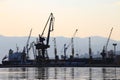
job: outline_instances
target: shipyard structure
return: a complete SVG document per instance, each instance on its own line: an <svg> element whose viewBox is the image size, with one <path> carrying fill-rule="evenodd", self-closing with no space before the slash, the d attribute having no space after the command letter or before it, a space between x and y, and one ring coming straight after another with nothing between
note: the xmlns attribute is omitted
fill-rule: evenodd
<svg viewBox="0 0 120 80"><path fill-rule="evenodd" d="M50 59L47 50L50 47L49 42L51 32L54 30L54 23L55 19L53 15L53 13L51 13L49 17L41 34L39 34L38 38L36 40L29 44L30 36L31 38L32 28L30 31L26 45L24 46L22 51L20 52L17 51L15 52L14 53L12 49L9 50L8 56L5 56L2 60L2 65L0 66L7 67L5 66L12 67L31 67L29 66L36 67L82 67L87 66L85 67L94 66L104 66L120 66L120 55L116 56L116 43L113 44L114 48L114 51L107 51L107 48L113 28L111 30L107 40L106 45L103 46L103 49L100 54L102 58L93 58L92 54L91 43L91 38L89 38L89 58L83 58L75 57L74 54L74 38L78 30L79 29L76 29L72 36L70 44L64 44L64 55L60 56L62 57L60 59L57 53L56 40L54 37L54 53L55 57L54 59ZM67 58L66 53L66 52L69 47L70 45L71 47L71 52L72 52L69 58ZM34 55L34 59L30 59L29 56L29 52L31 48L32 50ZM46 29L48 29L47 32L47 37L44 36L44 34Z"/></svg>

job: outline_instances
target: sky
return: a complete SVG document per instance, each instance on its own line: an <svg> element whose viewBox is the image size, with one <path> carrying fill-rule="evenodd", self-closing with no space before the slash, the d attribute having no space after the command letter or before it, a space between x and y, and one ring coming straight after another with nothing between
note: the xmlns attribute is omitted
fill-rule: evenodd
<svg viewBox="0 0 120 80"><path fill-rule="evenodd" d="M112 27L114 28L111 37L111 39L118 40L120 40L120 0L0 0L0 35L9 36L28 36L29 33L31 28L33 29L32 34L32 36L37 36L42 33L43 29L48 18L51 12L52 12L55 18L54 28L54 32L51 33L51 36L59 36L72 37L72 36L76 29L78 29L78 31L76 35L76 37L80 37L82 38L92 36L97 36L108 37L109 34ZM46 32L44 33L47 33L47 29Z"/></svg>

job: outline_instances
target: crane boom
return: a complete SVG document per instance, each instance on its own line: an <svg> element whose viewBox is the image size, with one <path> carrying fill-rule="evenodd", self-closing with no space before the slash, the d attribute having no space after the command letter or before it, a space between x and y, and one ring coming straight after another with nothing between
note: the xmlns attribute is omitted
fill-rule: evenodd
<svg viewBox="0 0 120 80"><path fill-rule="evenodd" d="M112 27L108 38L105 46L103 46L103 49L101 53L103 61L104 59L104 62L107 56L108 56L107 53L107 49L110 38L113 30L113 27Z"/></svg>
<svg viewBox="0 0 120 80"><path fill-rule="evenodd" d="M108 44L113 30L113 28L112 26L108 39L107 38L106 48L106 52L107 50Z"/></svg>
<svg viewBox="0 0 120 80"><path fill-rule="evenodd" d="M49 28L48 32L46 45L48 45L49 44L50 32L53 31L54 22L55 18L54 19L52 12L50 15L50 19Z"/></svg>
<svg viewBox="0 0 120 80"><path fill-rule="evenodd" d="M76 31L74 33L72 39L71 37L71 42L72 54L73 59L74 57L74 38L78 30L77 28Z"/></svg>
<svg viewBox="0 0 120 80"><path fill-rule="evenodd" d="M76 29L72 37L75 37L76 33L77 33L78 29Z"/></svg>
<svg viewBox="0 0 120 80"><path fill-rule="evenodd" d="M78 30L77 28L73 35L71 39L71 41L67 46L66 48L69 48L70 45L72 45L73 41L72 39L74 38Z"/></svg>
<svg viewBox="0 0 120 80"><path fill-rule="evenodd" d="M26 45L26 49L27 55L26 55L28 59L29 57L28 52L29 54L29 49L28 49L30 37L31 37L32 29L31 29L28 37Z"/></svg>
<svg viewBox="0 0 120 80"><path fill-rule="evenodd" d="M51 13L46 23L42 33L40 36L43 36L45 30L50 19L52 13Z"/></svg>

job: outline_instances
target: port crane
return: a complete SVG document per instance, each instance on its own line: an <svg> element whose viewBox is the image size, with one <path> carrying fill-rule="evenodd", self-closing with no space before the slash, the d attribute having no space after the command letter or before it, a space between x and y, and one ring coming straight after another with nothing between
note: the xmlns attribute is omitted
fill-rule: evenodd
<svg viewBox="0 0 120 80"><path fill-rule="evenodd" d="M107 41L105 48L107 52L107 50L108 44L113 30L113 27L112 27L108 38Z"/></svg>
<svg viewBox="0 0 120 80"><path fill-rule="evenodd" d="M74 38L78 30L77 28L76 31L74 33L72 39L71 37L71 42L72 54L73 59L74 57L74 42L73 38Z"/></svg>
<svg viewBox="0 0 120 80"><path fill-rule="evenodd" d="M104 61L107 56L107 49L109 42L113 29L113 26L110 31L110 34L109 35L105 46L103 46L103 49L101 53L103 59Z"/></svg>
<svg viewBox="0 0 120 80"><path fill-rule="evenodd" d="M73 40L78 30L79 29L76 29L71 39L71 41L66 47L66 44L64 44L64 59L66 59L66 52L69 47L70 45L72 49L71 48L72 52L71 50L72 53L71 58L74 58L74 40Z"/></svg>
<svg viewBox="0 0 120 80"><path fill-rule="evenodd" d="M47 48L51 47L50 46L49 44L50 32L53 31L54 22L55 18L54 19L53 13L51 13L46 23L42 33L40 36L39 34L39 38L37 44L35 44L36 48L38 51L38 56L36 57L37 61L42 61L50 59L49 58L47 52ZM45 31L48 24L49 24L48 33L46 39L43 37ZM46 40L46 43L43 42Z"/></svg>
<svg viewBox="0 0 120 80"><path fill-rule="evenodd" d="M29 48L29 43L32 31L32 29L31 29L27 40L25 50L26 48L26 57L28 60L29 56L29 50L28 46Z"/></svg>

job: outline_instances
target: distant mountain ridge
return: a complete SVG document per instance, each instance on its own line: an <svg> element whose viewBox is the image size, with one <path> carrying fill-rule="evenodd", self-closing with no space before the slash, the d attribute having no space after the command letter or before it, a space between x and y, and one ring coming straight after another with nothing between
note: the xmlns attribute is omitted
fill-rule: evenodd
<svg viewBox="0 0 120 80"><path fill-rule="evenodd" d="M24 46L26 45L27 39L29 37L9 37L0 35L0 62L4 56L8 54L9 49L14 49L12 50L16 51L16 46L20 47L19 48L19 51L22 51ZM80 55L87 54L88 54L89 46L88 48L89 44L89 40L88 38L90 37L83 38L75 37L74 40L75 53ZM107 38L102 37L98 36L92 36L91 39L91 46L93 54L95 54L102 51L104 45L106 44ZM59 55L63 55L63 48L64 44L68 45L71 41L71 38L66 38L68 37L59 36L61 37L56 37L55 36L56 39L57 51ZM53 40L54 36L53 38L52 36L50 39L50 48L48 50L48 54L50 57L54 57L54 44ZM116 43L117 43L117 51L120 51L120 41L110 40L108 46L108 50L112 50L111 49L113 50L113 45L111 44ZM71 46L70 46L67 51L67 55L70 55L71 53ZM31 37L30 40L30 42L35 41L36 41L36 38L38 37ZM30 55L32 56L32 52Z"/></svg>

